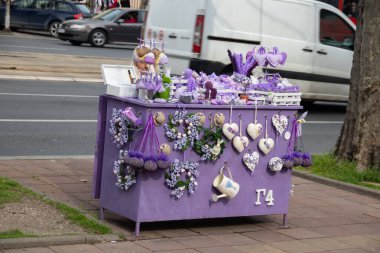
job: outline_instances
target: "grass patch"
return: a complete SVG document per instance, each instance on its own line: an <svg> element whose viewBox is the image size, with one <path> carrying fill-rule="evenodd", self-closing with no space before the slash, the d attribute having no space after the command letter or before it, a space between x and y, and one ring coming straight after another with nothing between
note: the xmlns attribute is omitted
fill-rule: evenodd
<svg viewBox="0 0 380 253"><path fill-rule="evenodd" d="M31 194L31 191L23 187L18 183L12 180L2 177L0 177L0 206L5 205L3 204L9 203L20 202L22 197L26 194L28 195Z"/></svg>
<svg viewBox="0 0 380 253"><path fill-rule="evenodd" d="M86 216L79 210L62 203L53 201L52 200L48 200L44 202L46 202L51 205L53 206L62 213L65 217L65 218L82 227L86 229L86 231L90 233L103 234L108 234L112 232L112 230L107 226L101 223L94 219L90 218Z"/></svg>
<svg viewBox="0 0 380 253"><path fill-rule="evenodd" d="M0 207L7 203L21 202L22 197L28 197L40 200L54 207L65 216L65 218L71 221L71 222L80 226L90 233L101 234L107 234L113 231L107 226L92 218L90 218L85 215L78 209L74 208L62 203L48 199L43 196L32 191L24 187L18 183L12 180L8 179L4 177L0 177ZM3 235L3 238L11 238L28 237L31 235L24 234L17 230L13 230L8 232L0 234ZM20 236L18 237L11 237L13 236Z"/></svg>
<svg viewBox="0 0 380 253"><path fill-rule="evenodd" d="M34 235L28 234L26 234L18 230L12 230L8 231L0 233L0 239L5 239L16 238L33 237L34 237Z"/></svg>
<svg viewBox="0 0 380 253"><path fill-rule="evenodd" d="M370 183L380 183L380 170L374 169L369 169L362 171L356 170L356 163L347 161L342 161L337 159L331 154L324 154L320 155L313 155L313 164L310 168L296 167L296 169L309 172L313 174L345 182L363 186L374 189L380 190L380 186L375 185Z"/></svg>

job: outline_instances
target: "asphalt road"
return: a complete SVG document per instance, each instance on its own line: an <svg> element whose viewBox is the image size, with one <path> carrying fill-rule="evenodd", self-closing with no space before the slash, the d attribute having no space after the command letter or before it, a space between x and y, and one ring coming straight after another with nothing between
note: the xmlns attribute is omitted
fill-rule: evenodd
<svg viewBox="0 0 380 253"><path fill-rule="evenodd" d="M105 92L105 88L102 84L53 82L13 80L0 79L0 144L0 156L64 156L93 155L95 149L96 135L96 124L98 101L98 96Z"/></svg>
<svg viewBox="0 0 380 253"><path fill-rule="evenodd" d="M15 36L0 34L0 51L13 52L45 53L56 54L91 56L103 57L119 59L131 58L133 46L123 45L107 45L103 48L99 48L91 47L90 44L84 44L80 46L72 46L69 42L60 40L49 36L44 36L39 34L27 33L22 33L16 32Z"/></svg>

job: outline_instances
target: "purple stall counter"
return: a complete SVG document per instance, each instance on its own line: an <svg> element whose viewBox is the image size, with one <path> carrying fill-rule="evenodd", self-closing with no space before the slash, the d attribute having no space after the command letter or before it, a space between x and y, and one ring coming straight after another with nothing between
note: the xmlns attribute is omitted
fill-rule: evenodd
<svg viewBox="0 0 380 253"><path fill-rule="evenodd" d="M94 164L93 197L100 199L101 219L105 208L136 222L135 233L139 235L140 223L145 222L191 219L283 214L285 226L291 187L291 169L283 169L277 172L269 169L268 165L271 158L280 157L288 153L288 148L293 148L285 136L285 132L291 131L291 120L281 135L271 121L274 114L283 115L288 118L293 119L296 112L303 107L297 106L258 106L256 118L263 127L263 133L255 140L248 136L249 144L240 154L233 146L233 142L224 137L225 146L224 151L216 161L201 161L201 156L194 152L191 147L183 152L173 150L173 143L166 137L164 126L155 126L159 144L169 144L172 148L169 158L173 161L177 159L181 162L186 161L199 163L196 192L190 194L187 190L179 200L171 195L172 189L168 188L165 182L165 170L147 171L138 171L136 181L127 191L116 186L117 180L113 170L114 162L119 159L120 150L135 150L143 138L143 130L135 132L132 141L119 148L114 143L109 132L113 108L124 109L131 106L137 114L141 115L144 127L150 113L161 112L166 116L167 123L169 114L173 114L177 111L185 110L189 113L195 113L202 112L206 117L205 128L210 126L209 114L213 116L217 113L222 113L225 117L226 124L230 121L230 105L174 104L167 104L147 103L131 98L120 98L108 95L101 95L99 102L97 141ZM254 122L255 106L251 105L233 106L231 121L238 125L242 118L242 135L247 136L247 125ZM233 177L233 184L229 186L234 188L236 196L232 198L225 197L221 189L213 186L214 179L219 175L221 170L225 165L230 169L222 170L226 179ZM267 117L267 130L268 138L272 138L275 144L267 155L258 148L260 140L265 138L265 117ZM259 160L253 172L247 168L243 161L244 154L256 151L259 155Z"/></svg>

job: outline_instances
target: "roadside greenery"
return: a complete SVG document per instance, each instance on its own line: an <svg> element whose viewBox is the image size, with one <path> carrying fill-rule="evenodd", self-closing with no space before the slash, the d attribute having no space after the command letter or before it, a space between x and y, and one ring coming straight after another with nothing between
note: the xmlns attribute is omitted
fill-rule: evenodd
<svg viewBox="0 0 380 253"><path fill-rule="evenodd" d="M28 197L36 199L46 203L55 208L64 215L66 219L70 220L71 222L80 226L85 229L87 233L102 234L107 234L113 231L107 226L90 217L89 217L84 214L78 209L73 208L63 203L62 203L48 199L47 198L24 187L18 183L12 180L8 179L4 177L0 177L0 210L4 204L8 203L21 202L23 197ZM0 239L9 238L29 237L33 235L24 234L20 231L16 230L0 233Z"/></svg>
<svg viewBox="0 0 380 253"><path fill-rule="evenodd" d="M374 189L380 190L380 170L372 168L362 171L358 171L356 168L356 163L352 162L339 160L335 158L332 154L323 154L319 155L313 155L313 164L310 168L296 167L296 169L309 172L313 174L345 182L368 187Z"/></svg>
<svg viewBox="0 0 380 253"><path fill-rule="evenodd" d="M17 238L30 237L34 237L34 235L28 234L26 234L18 230L12 230L8 231L0 233L0 239L4 239Z"/></svg>

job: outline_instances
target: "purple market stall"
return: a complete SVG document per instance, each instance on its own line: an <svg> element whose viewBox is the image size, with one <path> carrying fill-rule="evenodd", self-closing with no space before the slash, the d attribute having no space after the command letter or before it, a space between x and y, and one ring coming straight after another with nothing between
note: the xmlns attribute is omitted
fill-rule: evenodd
<svg viewBox="0 0 380 253"><path fill-rule="evenodd" d="M300 95L287 81L272 75L265 76L265 84L252 78L244 79L256 64L264 61L259 57L263 52L261 48L253 51L247 58L247 63L253 63L242 72L236 71L232 77L198 75L189 69L182 79L166 81L165 76L157 74L154 79L151 74L141 75L135 87L131 84L122 91L122 85L117 85L123 97L117 94L100 96L98 120L97 143L94 165L93 196L100 199L101 217L106 209L130 219L136 222L135 233L139 235L140 223L158 221L283 214L285 226L291 187L291 168L295 165L307 165L309 158L306 154L293 152L298 134L298 122L296 114L299 109ZM138 95L134 92L128 97L126 92L138 88ZM273 52L284 58L284 53L280 54L274 48ZM232 61L236 55L229 53ZM130 80L134 79L129 70Z"/></svg>

